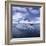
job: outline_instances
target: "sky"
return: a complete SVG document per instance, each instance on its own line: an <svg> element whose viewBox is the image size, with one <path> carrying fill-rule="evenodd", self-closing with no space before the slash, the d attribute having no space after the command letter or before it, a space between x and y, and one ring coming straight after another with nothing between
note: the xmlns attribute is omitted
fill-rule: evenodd
<svg viewBox="0 0 46 46"><path fill-rule="evenodd" d="M40 24L40 7L36 6L28 7L16 6L12 6L12 22L13 26L15 23L16 25L15 24L16 28L21 29L27 29L27 28L31 29L35 29L35 27L39 27L39 25L35 26L31 26L30 24ZM24 23L24 24L23 25L23 23ZM20 27L20 25L21 25L21 26Z"/></svg>
<svg viewBox="0 0 46 46"><path fill-rule="evenodd" d="M32 24L40 23L40 7L36 6L32 7L34 6L30 7L26 7L16 6L12 6L12 23L19 23L17 22L22 23L34 23Z"/></svg>
<svg viewBox="0 0 46 46"><path fill-rule="evenodd" d="M13 36L18 37L22 35L23 37L23 33L26 38L25 34L30 35L32 34L31 32L35 32L33 34L39 36L38 35L40 34L40 7L36 6L27 7L21 6L12 6L12 15L11 13L12 17L12 32ZM30 34L27 33L29 33L30 31ZM32 24L34 25L31 25ZM28 29L29 29L29 30L28 31ZM37 34L36 33L37 31Z"/></svg>

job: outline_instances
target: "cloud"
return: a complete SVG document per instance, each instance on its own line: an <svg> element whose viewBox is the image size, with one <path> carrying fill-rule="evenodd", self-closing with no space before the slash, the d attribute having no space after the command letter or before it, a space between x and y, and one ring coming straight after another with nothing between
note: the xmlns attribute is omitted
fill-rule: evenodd
<svg viewBox="0 0 46 46"><path fill-rule="evenodd" d="M36 24L40 23L40 17L35 17L31 22L31 23Z"/></svg>
<svg viewBox="0 0 46 46"><path fill-rule="evenodd" d="M29 30L35 29L35 27L30 25L31 24L35 24L33 25L40 23L40 17L35 17L34 19L29 22L28 20L21 19L18 24L18 20L17 23L15 17L13 20L13 24L16 24L15 26L17 27L15 28L21 29L25 29L23 30L27 29L31 29Z"/></svg>
<svg viewBox="0 0 46 46"><path fill-rule="evenodd" d="M17 12L14 16L13 14L13 19L17 19L22 18L22 14L18 12L18 14Z"/></svg>
<svg viewBox="0 0 46 46"><path fill-rule="evenodd" d="M27 11L25 7L12 7L12 10L15 11L21 11L26 12Z"/></svg>
<svg viewBox="0 0 46 46"><path fill-rule="evenodd" d="M34 9L31 7L30 7L26 7L30 10Z"/></svg>
<svg viewBox="0 0 46 46"><path fill-rule="evenodd" d="M12 19L17 21L21 18L23 18L24 14L17 12L19 13L15 13L12 17Z"/></svg>
<svg viewBox="0 0 46 46"><path fill-rule="evenodd" d="M18 23L22 23L33 24L37 24L41 22L39 21L29 21L31 22L25 21L21 21Z"/></svg>
<svg viewBox="0 0 46 46"><path fill-rule="evenodd" d="M35 17L34 21L40 21L40 17Z"/></svg>
<svg viewBox="0 0 46 46"><path fill-rule="evenodd" d="M35 15L39 14L40 11L36 9L32 9L31 13Z"/></svg>
<svg viewBox="0 0 46 46"><path fill-rule="evenodd" d="M26 15L22 13L16 12L18 13L15 13L12 17L12 23L17 23L19 21L24 20Z"/></svg>
<svg viewBox="0 0 46 46"><path fill-rule="evenodd" d="M33 24L40 23L40 17L37 17L37 15L39 12L39 10L35 9L33 9L33 7L28 8L29 10L33 15L29 14L27 11L26 7L12 7L13 11L19 10L22 11L26 11L26 13L25 14L20 12L17 12L12 15L12 21L13 19L12 23L19 23L17 22L22 23L29 23ZM36 17L35 15L36 13ZM39 15L38 14L38 16L39 16ZM25 19L27 20L24 20ZM29 22L29 20L30 20L30 21Z"/></svg>
<svg viewBox="0 0 46 46"><path fill-rule="evenodd" d="M27 24L23 23L25 24L22 23L20 23L16 25L16 28L19 29L25 29L23 30L27 29L31 29L29 30L34 29L34 26L30 26L32 25L25 23Z"/></svg>
<svg viewBox="0 0 46 46"><path fill-rule="evenodd" d="M35 17L35 19L40 21L40 17Z"/></svg>
<svg viewBox="0 0 46 46"><path fill-rule="evenodd" d="M18 23L30 23L28 24L32 23L30 24L36 24L40 23L40 17L35 17L35 18L29 21L27 20L29 19L25 20L22 20Z"/></svg>
<svg viewBox="0 0 46 46"><path fill-rule="evenodd" d="M23 23L32 24L36 24L40 23L40 17L35 17L34 19L30 21L22 19L20 20L19 23ZM16 19L13 19L13 23L18 23L19 22L17 20L19 20L18 18L16 21Z"/></svg>
<svg viewBox="0 0 46 46"><path fill-rule="evenodd" d="M17 24L16 27L16 28L21 29L31 29L29 30L34 29L34 26L29 25L31 24L35 24L39 23L39 21L35 21L33 20L29 22L27 19L26 21L24 20L19 21L19 23L14 20L12 21L14 21L13 24ZM20 25L21 25L21 26L20 27Z"/></svg>
<svg viewBox="0 0 46 46"><path fill-rule="evenodd" d="M12 11L13 11L13 13L20 12L20 13L26 13L27 14L28 13L29 14L30 11L30 15L32 13L32 14L37 14L38 13L38 10L35 9L33 9L33 7L12 7ZM27 9L29 9L27 10ZM28 11L29 10L29 12Z"/></svg>
<svg viewBox="0 0 46 46"><path fill-rule="evenodd" d="M35 29L39 30L39 23L40 23L40 15L36 15L39 14L39 10L36 9L33 9L33 7L28 8L30 12L30 15L27 9L26 9L26 7L25 8L24 7L22 8L22 7L12 7L12 11L13 13L12 13L12 24L13 26L12 27L14 28L12 30L13 35L15 35L15 36L19 36L19 34L22 34L24 32L24 33L27 32L27 30L28 30L28 33L29 31L37 31ZM23 13L19 11L22 11L26 13ZM16 12L18 10L19 12ZM32 26L31 24L33 24ZM19 23L18 23L19 20ZM34 14L32 15L32 14ZM38 16L39 16L39 17ZM30 20L30 21L29 20ZM28 30L29 29L29 30Z"/></svg>

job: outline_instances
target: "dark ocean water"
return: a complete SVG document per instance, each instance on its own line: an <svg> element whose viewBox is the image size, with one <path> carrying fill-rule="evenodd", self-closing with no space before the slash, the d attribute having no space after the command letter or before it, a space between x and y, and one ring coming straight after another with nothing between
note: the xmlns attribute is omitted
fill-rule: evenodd
<svg viewBox="0 0 46 46"><path fill-rule="evenodd" d="M40 24L12 24L12 31L11 32L12 38L22 38L35 37L40 37Z"/></svg>

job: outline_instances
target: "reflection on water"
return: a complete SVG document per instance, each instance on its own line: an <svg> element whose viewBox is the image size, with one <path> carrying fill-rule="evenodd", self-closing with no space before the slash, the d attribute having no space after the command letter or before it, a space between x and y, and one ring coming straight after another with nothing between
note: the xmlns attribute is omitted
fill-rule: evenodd
<svg viewBox="0 0 46 46"><path fill-rule="evenodd" d="M33 37L40 37L40 24L30 24L24 23L21 23L17 24L12 24L12 37L15 38L20 38Z"/></svg>

